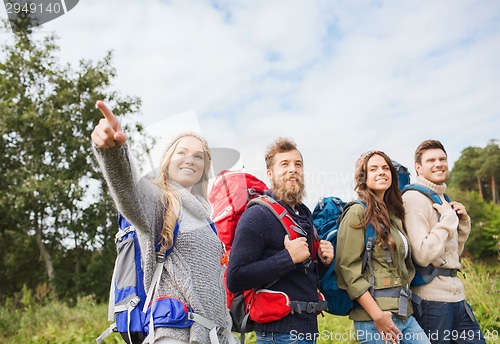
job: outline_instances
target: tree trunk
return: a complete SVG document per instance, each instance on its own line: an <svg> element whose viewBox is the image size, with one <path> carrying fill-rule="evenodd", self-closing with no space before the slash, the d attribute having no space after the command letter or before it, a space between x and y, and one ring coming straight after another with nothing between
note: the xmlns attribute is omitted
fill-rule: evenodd
<svg viewBox="0 0 500 344"><path fill-rule="evenodd" d="M478 191L482 199L484 200L484 198L482 188L481 179L478 175L477 178Z"/></svg>
<svg viewBox="0 0 500 344"><path fill-rule="evenodd" d="M74 279L75 285L77 292L80 292L81 278L80 279L81 262L80 258L81 256L78 252L79 250L78 241L75 233L75 238L74 242L75 246L74 251L73 249L75 256L75 262Z"/></svg>
<svg viewBox="0 0 500 344"><path fill-rule="evenodd" d="M43 227L43 222L41 218L40 220L38 212L35 216L36 234L35 236L38 248L45 264L49 282L49 287L51 288L53 287L52 283L54 279L54 273L55 275L52 259L43 242L43 235L42 231Z"/></svg>
<svg viewBox="0 0 500 344"><path fill-rule="evenodd" d="M491 179L492 197L492 199L495 204L499 204L498 189L496 183L495 177L492 173Z"/></svg>

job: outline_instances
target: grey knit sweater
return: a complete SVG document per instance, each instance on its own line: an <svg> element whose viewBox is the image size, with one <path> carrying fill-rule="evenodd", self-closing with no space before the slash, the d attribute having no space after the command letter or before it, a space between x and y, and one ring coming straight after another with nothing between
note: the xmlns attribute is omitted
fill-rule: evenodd
<svg viewBox="0 0 500 344"><path fill-rule="evenodd" d="M170 185L175 188L180 196L182 208L179 220L180 225L178 236L171 254L167 257L161 279L156 291L155 297L168 296L182 301L191 306L195 312L211 320L219 326L231 328L231 319L227 309L223 281L223 268L220 261L223 250L222 244L209 225L210 208L206 200L196 197L187 190L174 182ZM149 288L155 268L155 243L163 222L164 205L161 189L148 180L139 178L131 161L127 146L105 149L94 148L94 152L110 190L118 210L135 226L139 229L138 236L143 262L145 289ZM164 338L172 338L191 343L205 344L210 342L207 329L195 323L191 327L184 329L162 327L155 330L155 339ZM224 338L220 338L222 343L226 342Z"/></svg>

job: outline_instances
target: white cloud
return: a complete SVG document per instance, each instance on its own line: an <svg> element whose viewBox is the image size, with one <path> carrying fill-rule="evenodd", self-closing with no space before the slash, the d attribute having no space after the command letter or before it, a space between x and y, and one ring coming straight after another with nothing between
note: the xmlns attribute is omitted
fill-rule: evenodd
<svg viewBox="0 0 500 344"><path fill-rule="evenodd" d="M279 0L149 1L83 0L68 14L45 25L42 32L54 31L60 36L61 58L75 65L80 58L100 60L111 48L118 75L113 86L124 94L137 95L143 99L142 120L147 125L158 125L164 119L192 109L197 111L201 129L213 147L232 147L240 151L246 168L264 179L264 151L277 136L289 136L296 140L305 157L309 196L307 202L312 207L320 195L330 193L352 198L352 172L354 162L363 151L374 148L385 150L393 158L412 168L413 150L423 139L436 138L444 142L452 163L459 157L461 150L470 145L485 145L489 139L497 138L500 125L500 69L497 64L500 51L500 3L494 0L474 1L463 0L449 1L301 1Z"/></svg>

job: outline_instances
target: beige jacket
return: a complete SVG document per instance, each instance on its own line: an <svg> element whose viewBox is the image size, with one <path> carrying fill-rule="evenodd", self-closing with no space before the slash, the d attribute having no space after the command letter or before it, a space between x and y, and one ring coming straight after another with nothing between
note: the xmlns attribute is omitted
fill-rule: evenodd
<svg viewBox="0 0 500 344"><path fill-rule="evenodd" d="M412 256L415 264L422 266L432 265L436 267L457 269L461 267L459 257L463 250L471 229L470 218L465 221L460 221L453 209L443 213L439 219L437 210L432 207L433 203L424 195L417 191L406 191L403 196L405 211L405 223L413 251ZM424 300L446 302L457 302L465 299L464 287L462 281L457 277L438 276L427 284L413 288L413 292ZM437 185L421 177L417 177L417 184L430 188L438 193L443 200L447 184Z"/></svg>

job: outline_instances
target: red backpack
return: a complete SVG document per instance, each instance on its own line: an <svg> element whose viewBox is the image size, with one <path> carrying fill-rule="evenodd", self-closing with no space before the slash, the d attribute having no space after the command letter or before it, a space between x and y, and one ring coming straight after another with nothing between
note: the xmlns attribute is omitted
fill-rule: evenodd
<svg viewBox="0 0 500 344"><path fill-rule="evenodd" d="M216 225L219 238L224 243L226 251L221 263L227 267L228 260L237 225L240 218L245 209L253 203L257 203L267 207L279 219L290 239L293 240L299 237L302 230L284 207L271 197L264 195L264 191L268 190L266 184L254 176L245 172L224 170L218 174L208 195L209 200L213 208L213 221ZM246 290L241 293L233 293L227 288L226 277L227 269L224 275L224 283L227 299L227 303L233 322L233 330L241 333L242 344L244 340L244 333L253 330L253 326L248 320L264 323L278 320L291 313L291 302L286 294L265 289L253 290ZM318 242L314 242L313 255L317 250Z"/></svg>

